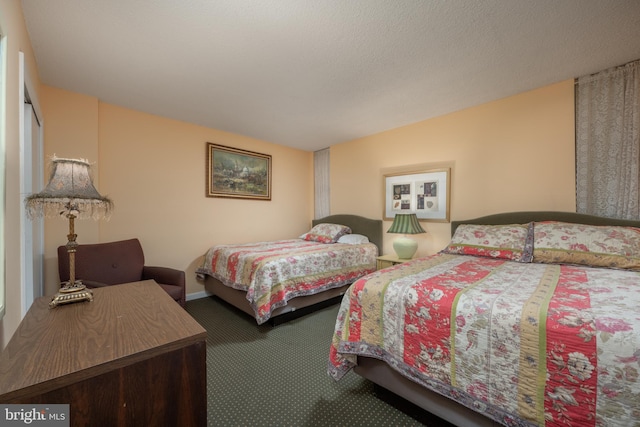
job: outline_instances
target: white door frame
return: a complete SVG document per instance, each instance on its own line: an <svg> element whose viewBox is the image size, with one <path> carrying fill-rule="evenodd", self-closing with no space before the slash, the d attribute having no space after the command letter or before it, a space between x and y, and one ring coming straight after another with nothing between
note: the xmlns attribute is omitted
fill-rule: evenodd
<svg viewBox="0 0 640 427"><path fill-rule="evenodd" d="M20 149L20 194L22 200L31 193L38 192L42 189L43 149L42 116L35 89L30 79L23 52L19 52L19 100L21 104L19 109ZM20 259L21 269L21 317L24 317L34 300L43 295L44 261L44 221L41 217L30 221L26 215L25 203L21 203L21 255Z"/></svg>

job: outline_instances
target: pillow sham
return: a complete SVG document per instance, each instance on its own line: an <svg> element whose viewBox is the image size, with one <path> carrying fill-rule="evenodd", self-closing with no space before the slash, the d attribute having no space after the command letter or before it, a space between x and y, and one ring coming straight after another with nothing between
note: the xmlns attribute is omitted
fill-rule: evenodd
<svg viewBox="0 0 640 427"><path fill-rule="evenodd" d="M326 223L322 223L316 225L308 232L300 236L299 238L309 241L314 241L322 243L335 243L343 235L351 233L351 229L345 225Z"/></svg>
<svg viewBox="0 0 640 427"><path fill-rule="evenodd" d="M337 240L337 243L354 244L361 244L368 243L369 241L368 237L360 234L346 234L342 236Z"/></svg>
<svg viewBox="0 0 640 427"><path fill-rule="evenodd" d="M490 225L462 224L458 226L450 243L442 252L450 254L456 254L482 256L528 263L532 261L532 244L533 240L532 223L524 224Z"/></svg>
<svg viewBox="0 0 640 427"><path fill-rule="evenodd" d="M550 221L534 223L534 241L533 262L542 263L563 263L612 268L640 270L640 228L619 226L600 226Z"/></svg>

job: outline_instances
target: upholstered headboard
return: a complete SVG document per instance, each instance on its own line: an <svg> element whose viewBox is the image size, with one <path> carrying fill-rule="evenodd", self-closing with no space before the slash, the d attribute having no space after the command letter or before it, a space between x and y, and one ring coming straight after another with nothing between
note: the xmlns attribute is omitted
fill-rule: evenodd
<svg viewBox="0 0 640 427"><path fill-rule="evenodd" d="M513 224L521 224L536 221L558 221L583 224L596 225L611 225L640 227L640 221L617 219L608 218L571 212L551 211L523 211L521 212L511 212L495 214L467 220L456 220L451 222L451 235L453 236L457 227L461 224L479 224L490 225Z"/></svg>
<svg viewBox="0 0 640 427"><path fill-rule="evenodd" d="M375 244L378 248L378 253L381 253L383 239L382 236L382 220L371 219L356 215L344 214L339 214L335 215L331 215L320 219L314 219L312 222L312 227L320 223L329 223L345 225L351 228L353 234L361 234L367 236L371 242Z"/></svg>

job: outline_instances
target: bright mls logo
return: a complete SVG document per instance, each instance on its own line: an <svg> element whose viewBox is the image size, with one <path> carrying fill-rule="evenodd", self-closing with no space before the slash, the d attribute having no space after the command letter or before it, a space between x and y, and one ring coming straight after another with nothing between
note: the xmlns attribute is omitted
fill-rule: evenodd
<svg viewBox="0 0 640 427"><path fill-rule="evenodd" d="M0 406L0 427L9 426L53 426L58 427L69 426L69 404L39 405L15 404L4 404Z"/></svg>

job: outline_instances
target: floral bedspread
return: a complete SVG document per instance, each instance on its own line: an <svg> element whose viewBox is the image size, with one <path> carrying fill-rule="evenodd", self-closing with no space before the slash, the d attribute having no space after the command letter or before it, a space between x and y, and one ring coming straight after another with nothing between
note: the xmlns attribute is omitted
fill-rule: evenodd
<svg viewBox="0 0 640 427"><path fill-rule="evenodd" d="M254 311L257 322L261 324L269 319L273 310L286 304L288 300L296 297L310 295L347 284L375 270L378 248L372 243L354 245L337 243L331 244L320 243L298 239L232 245L221 245L210 248L206 253L202 267L195 272L199 275L209 275L219 280L227 286L247 291L246 297Z"/></svg>
<svg viewBox="0 0 640 427"><path fill-rule="evenodd" d="M338 380L355 365L357 354L382 359L403 375L505 425L568 426L633 426L640 422L640 272L567 265L525 263L460 255L438 254L378 271L355 282L346 293L339 311L329 356L328 373Z"/></svg>

